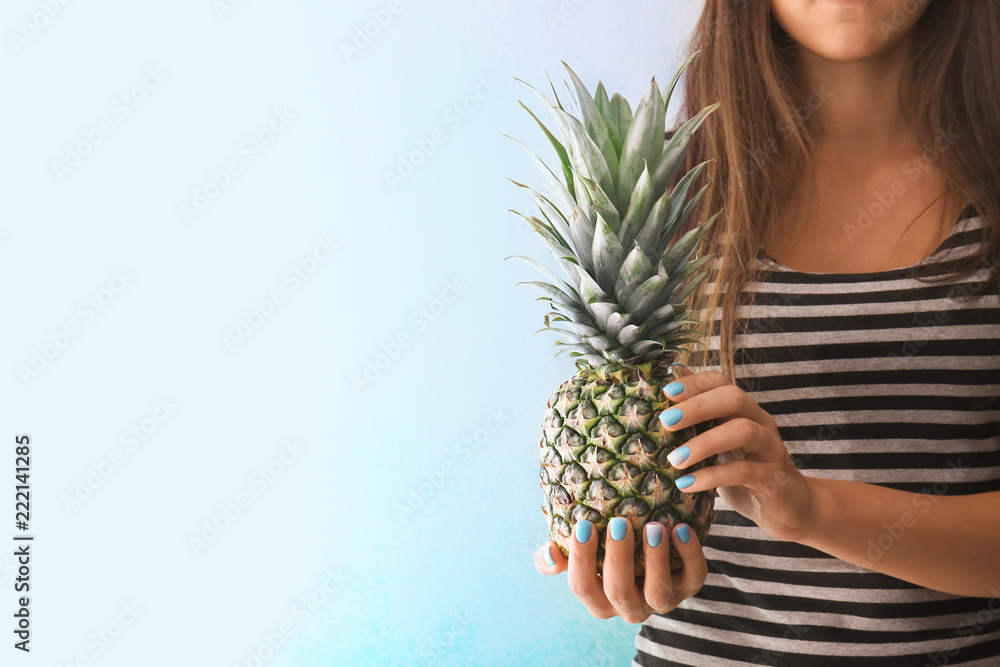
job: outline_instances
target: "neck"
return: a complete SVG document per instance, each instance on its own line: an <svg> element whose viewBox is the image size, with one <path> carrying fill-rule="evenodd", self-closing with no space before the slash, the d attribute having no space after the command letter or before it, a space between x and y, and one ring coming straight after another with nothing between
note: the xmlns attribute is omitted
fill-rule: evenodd
<svg viewBox="0 0 1000 667"><path fill-rule="evenodd" d="M801 48L797 64L799 80L803 90L812 92L820 101L811 118L811 128L820 162L854 163L914 151L916 140L900 102L900 89L912 51L912 40L904 38L884 53L862 60L847 62L831 61Z"/></svg>

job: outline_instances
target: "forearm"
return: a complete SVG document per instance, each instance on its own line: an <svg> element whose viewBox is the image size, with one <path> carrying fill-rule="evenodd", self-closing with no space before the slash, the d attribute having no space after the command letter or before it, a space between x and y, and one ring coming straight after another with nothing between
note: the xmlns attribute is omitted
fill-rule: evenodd
<svg viewBox="0 0 1000 667"><path fill-rule="evenodd" d="M799 542L851 563L938 591L976 597L1000 597L1000 492L961 496L940 496L910 493L864 483L822 479L810 477L809 481L817 494L818 516L809 536Z"/></svg>

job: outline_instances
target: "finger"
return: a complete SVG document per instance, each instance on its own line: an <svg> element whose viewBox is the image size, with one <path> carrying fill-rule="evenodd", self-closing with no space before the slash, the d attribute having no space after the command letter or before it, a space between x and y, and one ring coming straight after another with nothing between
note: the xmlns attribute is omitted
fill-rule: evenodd
<svg viewBox="0 0 1000 667"><path fill-rule="evenodd" d="M568 559L554 542L549 542L537 550L534 556L533 561L536 568L541 574L552 575L559 574L567 569Z"/></svg>
<svg viewBox="0 0 1000 667"><path fill-rule="evenodd" d="M694 493L720 487L726 487L745 486L752 491L766 487L767 470L774 468L765 463L743 459L739 459L700 469L696 472L679 478L675 481L675 485L686 493ZM782 469L778 469L774 475L775 479L773 483L782 484L788 480Z"/></svg>
<svg viewBox="0 0 1000 667"><path fill-rule="evenodd" d="M648 606L656 613L665 613L673 608L673 583L670 565L670 534L668 529L658 522L649 522L644 528L644 539L645 575L643 585L643 596Z"/></svg>
<svg viewBox="0 0 1000 667"><path fill-rule="evenodd" d="M772 451L784 458L785 450L773 447L773 434L758 423L748 419L741 417L726 421L691 438L685 445L674 450L667 457L671 465L678 469L683 469L715 455L734 450L741 450L743 456L747 454L759 460L767 460Z"/></svg>
<svg viewBox="0 0 1000 667"><path fill-rule="evenodd" d="M616 611L606 598L601 580L597 575L596 559L598 539L590 521L581 520L574 527L573 536L570 540L570 550L568 566L568 584L571 591L595 617L605 619L617 615Z"/></svg>
<svg viewBox="0 0 1000 667"><path fill-rule="evenodd" d="M700 372L696 373L682 364L676 362L670 367L676 380L664 386L664 392L668 399L676 403L714 388L731 384L721 372L714 370Z"/></svg>
<svg viewBox="0 0 1000 667"><path fill-rule="evenodd" d="M701 588L705 581L708 571L707 563L699 540L694 531L686 524L679 524L672 530L672 537L673 543L683 562L683 567L678 571L673 573L674 599L676 604L683 600L694 596Z"/></svg>
<svg viewBox="0 0 1000 667"><path fill-rule="evenodd" d="M649 616L650 611L636 584L634 564L635 557L633 527L630 521L621 517L615 517L609 522L605 544L605 555L603 569L603 587L606 598L624 620L630 623L641 623Z"/></svg>
<svg viewBox="0 0 1000 667"><path fill-rule="evenodd" d="M678 431L693 425L717 419L721 422L741 417L753 420L763 426L777 430L773 419L760 407L752 396L734 385L728 383L681 400L674 406L662 412L659 419L667 431ZM666 393L670 385L663 389Z"/></svg>
<svg viewBox="0 0 1000 667"><path fill-rule="evenodd" d="M694 374L695 372L686 365L680 362L675 361L669 366L668 370L678 379Z"/></svg>

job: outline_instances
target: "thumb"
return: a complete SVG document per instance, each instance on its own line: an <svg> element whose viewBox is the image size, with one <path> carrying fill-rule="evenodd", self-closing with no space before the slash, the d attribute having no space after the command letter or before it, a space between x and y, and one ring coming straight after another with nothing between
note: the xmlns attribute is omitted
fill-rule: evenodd
<svg viewBox="0 0 1000 667"><path fill-rule="evenodd" d="M675 361L669 368L669 370L673 375L675 379L679 379L694 374L694 371L681 362Z"/></svg>
<svg viewBox="0 0 1000 667"><path fill-rule="evenodd" d="M553 542L548 542L536 551L533 560L535 567L541 574L552 575L558 574L566 570L568 565L568 559L561 551L559 547Z"/></svg>

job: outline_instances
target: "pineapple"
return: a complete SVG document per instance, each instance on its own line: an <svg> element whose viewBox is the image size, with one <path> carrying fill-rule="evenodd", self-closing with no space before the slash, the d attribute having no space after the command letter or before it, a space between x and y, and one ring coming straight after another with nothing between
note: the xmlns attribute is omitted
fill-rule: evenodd
<svg viewBox="0 0 1000 667"><path fill-rule="evenodd" d="M628 517L635 531L635 576L644 575L642 530L647 521L660 521L668 528L684 521L704 540L714 517L714 491L690 494L676 489L674 478L711 463L711 459L680 474L665 457L700 431L702 425L668 433L657 417L670 405L661 389L677 377L669 369L684 344L703 341L698 321L689 317L686 299L709 272L707 265L714 255L694 256L700 241L722 211L674 240L710 184L687 196L708 162L698 165L676 181L695 131L718 104L706 107L665 142L665 114L677 80L696 54L684 62L662 94L653 78L634 115L628 102L618 93L610 99L599 81L594 97L565 62L579 110L577 116L566 110L552 86L555 103L537 89L531 88L551 111L561 138L557 137L522 103L544 132L561 161L562 180L527 147L513 139L532 159L547 179L551 198L512 180L530 192L541 217L519 214L545 241L568 282L534 259L520 256L547 277L547 282L527 281L542 290L551 307L543 328L565 335L555 343L574 360L578 371L548 399L538 450L543 503L552 541L567 555L573 526L580 518L592 521L598 541L598 570L602 570L606 529L611 517ZM671 545L671 569L682 567L679 555Z"/></svg>

